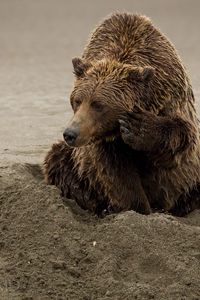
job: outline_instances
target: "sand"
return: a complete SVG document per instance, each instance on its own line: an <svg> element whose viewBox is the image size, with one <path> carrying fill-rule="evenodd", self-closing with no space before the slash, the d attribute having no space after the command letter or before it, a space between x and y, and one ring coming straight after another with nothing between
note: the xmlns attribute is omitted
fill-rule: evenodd
<svg viewBox="0 0 200 300"><path fill-rule="evenodd" d="M199 111L199 56L200 48L199 29L200 25L198 1L177 0L164 2L159 0L145 1L92 1L36 0L0 0L0 151L0 299L40 300L51 299L88 300L155 299L184 300L188 299L195 300L200 299L200 211L196 210L184 218L176 218L166 214L153 214L149 216L143 216L132 211L99 219L78 207L72 200L63 200L55 187L45 185L41 171L41 166L46 152L54 141L62 138L62 132L71 115L71 111L68 99L73 83L71 58L80 55L84 44L91 30L104 16L113 11L120 10L137 11L150 16L159 27L169 36L181 55L191 77Z"/></svg>

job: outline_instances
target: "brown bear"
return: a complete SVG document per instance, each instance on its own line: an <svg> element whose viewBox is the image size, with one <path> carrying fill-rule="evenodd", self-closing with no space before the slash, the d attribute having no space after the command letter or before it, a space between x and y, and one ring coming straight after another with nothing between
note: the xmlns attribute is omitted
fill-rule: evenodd
<svg viewBox="0 0 200 300"><path fill-rule="evenodd" d="M151 22L147 17L125 13L117 13L104 20L93 33L90 40L83 53L82 58L72 59L76 81L70 99L74 114L73 118L64 133L64 141L54 144L45 159L44 168L47 183L56 185L60 188L64 197L75 199L80 206L100 215L103 211L116 212L132 209L145 214L159 210L173 213L177 215L184 215L199 205L200 152L199 131L192 89L186 72L174 47L168 40Z"/></svg>

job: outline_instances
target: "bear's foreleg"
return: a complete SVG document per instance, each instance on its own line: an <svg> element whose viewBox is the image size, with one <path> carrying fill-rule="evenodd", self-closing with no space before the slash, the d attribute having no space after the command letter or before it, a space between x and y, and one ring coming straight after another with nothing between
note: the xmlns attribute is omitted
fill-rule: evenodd
<svg viewBox="0 0 200 300"><path fill-rule="evenodd" d="M152 113L136 108L133 112L129 113L127 117L122 120L119 120L120 124L120 128L121 134L123 141L134 149L140 151L147 152L150 156L155 165L160 166L172 167L175 162L176 155L182 153L188 149L192 149L196 142L197 137L197 133L195 127L189 122L184 120L180 117L157 116Z"/></svg>
<svg viewBox="0 0 200 300"><path fill-rule="evenodd" d="M182 194L176 202L175 206L168 212L172 213L173 215L180 216L184 216L191 212L192 211L200 208L200 186L199 182L196 186L189 190L190 191L186 193L186 192Z"/></svg>
<svg viewBox="0 0 200 300"><path fill-rule="evenodd" d="M68 147L65 142L61 141L61 142L54 144L51 149L47 154L44 163L44 172L46 183L57 186L61 191L62 196L66 198L72 199L76 201L82 209L87 209L95 213L100 215L107 206L106 199L102 199L95 190L90 187L87 178L80 179L74 167L72 156L72 148Z"/></svg>
<svg viewBox="0 0 200 300"><path fill-rule="evenodd" d="M146 215L151 213L151 207L145 192L142 186L140 178L136 171L134 175L133 171L132 174L127 178L122 177L123 173L117 176L110 182L111 178L109 177L107 181L108 186L109 212L117 212L131 210L135 210L135 211Z"/></svg>

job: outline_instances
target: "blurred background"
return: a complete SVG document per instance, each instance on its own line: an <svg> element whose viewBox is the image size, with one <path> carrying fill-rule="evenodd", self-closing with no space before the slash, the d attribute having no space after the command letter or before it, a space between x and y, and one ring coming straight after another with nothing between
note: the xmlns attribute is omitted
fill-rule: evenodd
<svg viewBox="0 0 200 300"><path fill-rule="evenodd" d="M71 115L71 110L68 99L73 85L73 78L71 61L72 57L80 56L91 32L98 23L109 14L116 11L125 11L144 14L150 17L155 25L172 41L179 53L189 73L195 93L198 111L200 112L199 100L200 92L199 86L200 78L199 72L200 66L200 19L199 15L200 9L200 0L103 0L99 1L93 0L75 0L71 1L65 0L0 0L0 138L0 154L2 159L13 161L41 161L46 150L52 142L62 138L62 131Z"/></svg>

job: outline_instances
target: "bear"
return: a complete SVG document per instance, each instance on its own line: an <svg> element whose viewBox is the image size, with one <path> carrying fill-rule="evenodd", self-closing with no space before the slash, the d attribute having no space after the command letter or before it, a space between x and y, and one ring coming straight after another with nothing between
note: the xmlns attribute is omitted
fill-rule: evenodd
<svg viewBox="0 0 200 300"><path fill-rule="evenodd" d="M191 85L185 69L174 46L152 23L150 19L142 15L127 13L115 13L108 17L94 30L81 58L74 58L72 61L75 77L74 89L69 97L74 114L63 134L64 140L54 144L46 156L44 162L44 171L46 182L55 185L61 190L63 197L74 199L82 208L99 215L130 210L145 214L160 211L176 215L183 216L199 206L200 150L198 118L195 107L195 101Z"/></svg>

